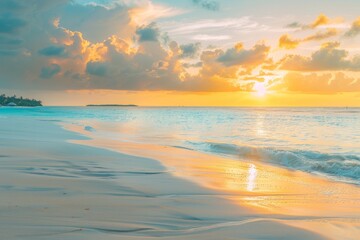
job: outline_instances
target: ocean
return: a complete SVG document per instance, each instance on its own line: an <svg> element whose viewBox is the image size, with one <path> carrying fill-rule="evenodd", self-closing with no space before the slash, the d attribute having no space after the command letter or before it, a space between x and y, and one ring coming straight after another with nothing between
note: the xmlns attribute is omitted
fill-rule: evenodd
<svg viewBox="0 0 360 240"><path fill-rule="evenodd" d="M126 142L143 143L149 143L203 152L248 162L260 161L265 164L269 164L284 168L302 171L318 175L337 181L360 185L360 108L255 108L213 107L47 107L25 108L0 107L0 118L21 117L25 121L29 118L57 121L80 125L87 131L91 131L100 136Z"/></svg>

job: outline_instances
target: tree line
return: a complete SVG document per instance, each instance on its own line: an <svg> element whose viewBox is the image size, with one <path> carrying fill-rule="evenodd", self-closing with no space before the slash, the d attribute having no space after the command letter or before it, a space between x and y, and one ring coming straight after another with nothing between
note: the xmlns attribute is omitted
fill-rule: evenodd
<svg viewBox="0 0 360 240"><path fill-rule="evenodd" d="M16 95L12 96L6 96L5 94L1 94L0 97L0 105L1 105L5 106L13 103L17 105L18 106L27 106L31 107L38 106L42 106L42 102L38 100L34 99L30 99L21 97L17 97Z"/></svg>

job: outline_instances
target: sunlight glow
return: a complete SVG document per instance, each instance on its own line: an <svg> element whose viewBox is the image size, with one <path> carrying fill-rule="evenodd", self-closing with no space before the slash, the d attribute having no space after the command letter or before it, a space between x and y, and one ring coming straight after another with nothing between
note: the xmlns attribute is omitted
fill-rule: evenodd
<svg viewBox="0 0 360 240"><path fill-rule="evenodd" d="M266 88L265 83L261 82L256 82L253 87L253 89L256 93L258 97L263 97L265 96L267 92Z"/></svg>

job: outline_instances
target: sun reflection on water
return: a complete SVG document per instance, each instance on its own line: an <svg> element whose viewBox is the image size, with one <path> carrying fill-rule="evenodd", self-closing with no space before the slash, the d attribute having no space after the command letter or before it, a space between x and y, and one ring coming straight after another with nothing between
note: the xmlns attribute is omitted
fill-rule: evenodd
<svg viewBox="0 0 360 240"><path fill-rule="evenodd" d="M247 186L247 190L249 191L253 191L256 185L255 180L256 180L257 172L256 166L254 164L250 164L249 171L248 169Z"/></svg>

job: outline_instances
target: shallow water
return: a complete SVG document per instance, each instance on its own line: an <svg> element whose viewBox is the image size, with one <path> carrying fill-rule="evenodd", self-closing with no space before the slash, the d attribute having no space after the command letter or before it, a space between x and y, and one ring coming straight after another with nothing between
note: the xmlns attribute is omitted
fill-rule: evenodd
<svg viewBox="0 0 360 240"><path fill-rule="evenodd" d="M129 108L107 107L52 107L30 108L15 108L1 107L0 112L0 117L14 116L29 117L38 119L63 121L82 125L86 131L91 131L103 137L124 141L156 144L190 149L233 158L242 161L259 161L284 167L322 175L340 181L360 184L360 108L177 108L165 107L157 108L147 107Z"/></svg>

